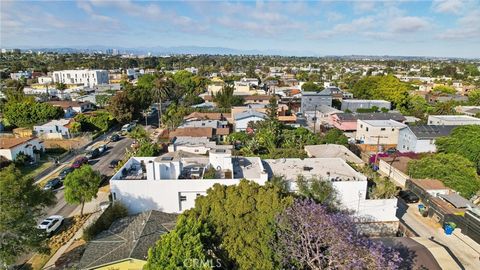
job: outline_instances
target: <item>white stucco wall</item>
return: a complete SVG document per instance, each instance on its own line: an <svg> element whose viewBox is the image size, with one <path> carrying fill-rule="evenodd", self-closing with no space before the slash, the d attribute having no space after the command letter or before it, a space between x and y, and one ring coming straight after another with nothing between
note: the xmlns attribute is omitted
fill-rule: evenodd
<svg viewBox="0 0 480 270"><path fill-rule="evenodd" d="M394 180L394 184L401 187L405 187L406 180L409 178L408 175L405 174L392 166L386 162L380 159L379 164L379 172L383 175L389 177Z"/></svg>
<svg viewBox="0 0 480 270"><path fill-rule="evenodd" d="M195 180L189 179L187 180L114 180L110 181L110 187L113 198L126 206L130 213L137 213L153 209L169 213L180 213L194 206L194 201L197 195L196 194L204 195L208 189L217 183L225 185L231 185L238 184L241 180L229 179ZM250 179L260 184L264 184L267 179ZM180 195L186 196L186 201L180 202Z"/></svg>
<svg viewBox="0 0 480 270"><path fill-rule="evenodd" d="M397 149L401 152L413 152L417 153L436 152L435 139L423 139L419 140L413 132L408 128L400 129Z"/></svg>
<svg viewBox="0 0 480 270"><path fill-rule="evenodd" d="M1 155L10 160L15 160L18 154L21 152L32 157L33 158L35 158L34 149L38 150L43 151L44 149L43 143L38 139L34 139L22 144L17 146L10 149L0 149L0 155Z"/></svg>
<svg viewBox="0 0 480 270"><path fill-rule="evenodd" d="M247 129L249 121L250 122L255 122L265 120L262 118L253 116L251 117L250 117L242 119L235 121L235 131L237 132L241 131L245 131Z"/></svg>
<svg viewBox="0 0 480 270"><path fill-rule="evenodd" d="M392 199L365 200L361 201L359 207L359 211L355 213L355 216L361 217L365 222L370 222L368 221L377 222L381 222L398 221L398 218L396 217L397 205L397 199L396 198Z"/></svg>

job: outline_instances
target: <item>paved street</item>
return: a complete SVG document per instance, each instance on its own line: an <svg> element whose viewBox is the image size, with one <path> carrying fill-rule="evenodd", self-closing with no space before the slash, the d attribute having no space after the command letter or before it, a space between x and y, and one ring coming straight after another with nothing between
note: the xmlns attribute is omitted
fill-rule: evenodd
<svg viewBox="0 0 480 270"><path fill-rule="evenodd" d="M120 141L116 142L112 142L108 143L109 148L106 153L97 159L90 161L90 163L94 169L98 171L102 174L109 176L113 173L113 169L109 167L110 162L115 159L123 159L126 149L129 147L133 140L129 138L123 137ZM64 198L64 192L62 187L56 191L57 202L55 206L47 210L45 216L56 215L61 215L65 217L69 217L74 215L78 206L79 205L75 205L67 204ZM51 178L55 175L65 167L71 163L68 164L58 169L46 178Z"/></svg>

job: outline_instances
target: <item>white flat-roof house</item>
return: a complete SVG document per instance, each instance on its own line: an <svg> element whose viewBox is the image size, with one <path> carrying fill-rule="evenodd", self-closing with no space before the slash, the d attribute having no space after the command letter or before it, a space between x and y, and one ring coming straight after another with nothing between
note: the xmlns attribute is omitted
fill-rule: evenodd
<svg viewBox="0 0 480 270"><path fill-rule="evenodd" d="M468 125L480 125L480 119L478 118L466 115L430 115L428 118L428 125L442 125L449 126Z"/></svg>
<svg viewBox="0 0 480 270"><path fill-rule="evenodd" d="M342 158L307 158L303 159L293 158L283 159L270 159L264 160L266 167L270 177L274 175L279 176L283 176L288 181L290 190L295 191L297 190L296 180L299 175L303 175L306 179L315 178L326 181L330 181L337 192L341 207L354 212L354 216L361 217L372 222L395 221L399 219L395 216L396 212L397 199L367 199L367 177L351 168Z"/></svg>
<svg viewBox="0 0 480 270"><path fill-rule="evenodd" d="M400 129L407 127L405 124L392 120L358 120L357 123L356 140L360 141L364 144L369 144L394 145L398 144L399 133Z"/></svg>
<svg viewBox="0 0 480 270"><path fill-rule="evenodd" d="M264 168L261 159L257 157L232 157L231 151L224 149L218 149L209 152L209 157L181 152L169 153L159 157L132 157L126 163L110 180L110 188L113 200L122 202L128 209L131 214L149 210L158 210L170 213L180 213L194 206L196 196L205 195L207 190L215 184L233 185L239 183L241 179L247 179L263 185L268 181L268 174ZM207 180L205 172L211 167L215 170L213 177L210 172Z"/></svg>
<svg viewBox="0 0 480 270"><path fill-rule="evenodd" d="M12 137L2 137L0 140L0 156L4 156L7 160L15 160L18 154L22 152L26 155L30 156L35 159L37 151L44 151L44 146L42 141L36 137L22 137L18 138Z"/></svg>
<svg viewBox="0 0 480 270"><path fill-rule="evenodd" d="M179 136L174 138L172 142L168 147L168 152L172 152L181 151L187 152L195 154L206 154L210 151L216 149L231 149L234 147L231 145L217 145L215 141L210 141L210 139L206 137L197 137L183 136Z"/></svg>
<svg viewBox="0 0 480 270"><path fill-rule="evenodd" d="M53 80L55 83L74 84L82 84L85 86L93 87L100 84L108 84L109 80L108 71L104 70L64 70L60 71L53 71Z"/></svg>
<svg viewBox="0 0 480 270"><path fill-rule="evenodd" d="M72 119L60 119L58 120L52 120L42 125L37 125L33 127L33 129L39 137L52 138L70 138L71 134L69 125L72 121Z"/></svg>

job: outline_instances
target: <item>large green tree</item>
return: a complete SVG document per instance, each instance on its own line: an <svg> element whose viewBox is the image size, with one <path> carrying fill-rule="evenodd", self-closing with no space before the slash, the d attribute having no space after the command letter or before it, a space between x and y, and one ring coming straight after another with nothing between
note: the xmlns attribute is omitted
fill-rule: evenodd
<svg viewBox="0 0 480 270"><path fill-rule="evenodd" d="M455 153L461 155L465 157L477 165L477 168L480 168L480 125L468 125L466 126L460 126L454 129L450 135L446 137L437 138L435 142L438 152L451 153Z"/></svg>
<svg viewBox="0 0 480 270"><path fill-rule="evenodd" d="M133 120L134 116L135 106L131 100L129 99L128 94L124 91L118 91L116 95L111 98L110 103L108 109L116 119L119 123L127 123Z"/></svg>
<svg viewBox="0 0 480 270"><path fill-rule="evenodd" d="M393 75L388 75L384 76L371 76L360 79L353 87L352 92L356 98L363 99L383 99L391 102L396 106L400 106L404 104L408 99L409 85L401 81Z"/></svg>
<svg viewBox="0 0 480 270"><path fill-rule="evenodd" d="M33 178L22 175L22 173L12 165L0 170L0 237L1 241L0 250L0 268L1 268L14 262L15 258L25 252L33 250L42 251L45 247L45 235L40 234L35 228L37 221L42 214L45 207L53 204L55 200L53 193L41 190L34 182Z"/></svg>
<svg viewBox="0 0 480 270"><path fill-rule="evenodd" d="M480 106L480 90L473 90L468 93L468 101L470 105L476 106Z"/></svg>
<svg viewBox="0 0 480 270"><path fill-rule="evenodd" d="M480 190L480 180L477 174L474 164L466 158L457 154L451 154L439 153L437 154L424 157L422 159L410 161L408 165L408 173L413 178L421 178L419 179L428 178L439 179L447 186L459 192L463 196L467 198L471 197Z"/></svg>
<svg viewBox="0 0 480 270"><path fill-rule="evenodd" d="M43 124L43 123L53 119L57 119L63 116L64 112L63 112L62 108L53 106L49 104L36 102L27 98L26 100L19 102L7 102L3 111L3 115L9 124L19 127L31 127L36 124Z"/></svg>
<svg viewBox="0 0 480 270"><path fill-rule="evenodd" d="M161 237L159 241L149 250L147 263L143 269L149 270L162 269L168 270L185 269L214 269L214 266L217 266L217 260L210 255L214 249L213 243L211 242L212 234L211 230L207 224L186 215L181 215L178 219L175 229Z"/></svg>
<svg viewBox="0 0 480 270"><path fill-rule="evenodd" d="M242 97L233 95L234 90L233 86L225 85L222 89L214 95L213 100L215 102L216 102L218 107L221 108L229 109L233 106L239 106L243 104L243 99Z"/></svg>
<svg viewBox="0 0 480 270"><path fill-rule="evenodd" d="M81 215L83 215L83 211L85 202L90 202L94 197L95 199L97 194L101 180L101 176L99 172L93 170L90 165L84 165L79 168L68 174L64 182L65 187L64 192L65 199L68 203L75 204L81 204Z"/></svg>
<svg viewBox="0 0 480 270"><path fill-rule="evenodd" d="M216 184L207 191L207 196L197 197L194 208L183 213L189 221L179 222L173 234L164 236L169 241L164 243L170 251L161 249L162 239L149 255L150 269L161 269L167 264L172 267L178 266L179 258L194 258L203 259L211 256L220 260L222 268L227 269L278 269L278 263L270 244L274 239L274 231L275 217L285 209L294 199L283 193L278 186L268 184L264 186L243 179L238 185L227 186ZM193 245L188 248L182 240L190 241ZM185 253L169 256L177 250ZM184 232L180 233L180 228L185 227Z"/></svg>

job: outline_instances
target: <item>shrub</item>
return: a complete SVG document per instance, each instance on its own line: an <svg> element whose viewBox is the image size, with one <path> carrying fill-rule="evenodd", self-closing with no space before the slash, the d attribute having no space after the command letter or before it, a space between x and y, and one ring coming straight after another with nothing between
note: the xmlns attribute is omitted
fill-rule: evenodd
<svg viewBox="0 0 480 270"><path fill-rule="evenodd" d="M108 229L115 220L122 218L128 215L128 211L123 205L119 203L115 203L108 207L102 215L93 223L87 227L84 231L82 238L86 241L90 241L98 234L103 231Z"/></svg>

